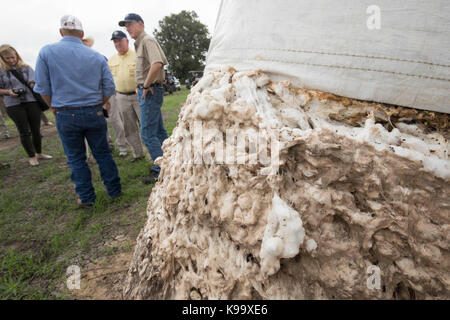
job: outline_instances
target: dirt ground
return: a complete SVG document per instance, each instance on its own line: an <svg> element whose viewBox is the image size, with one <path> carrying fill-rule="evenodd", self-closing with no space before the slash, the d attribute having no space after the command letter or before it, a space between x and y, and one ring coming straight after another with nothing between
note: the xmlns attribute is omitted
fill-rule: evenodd
<svg viewBox="0 0 450 320"><path fill-rule="evenodd" d="M135 237L131 238L129 234L126 236L118 236L103 245L107 249L115 253L101 257L85 266L81 270L81 289L69 292L69 298L77 300L118 300L122 299L122 293L123 281L133 254L132 250L135 245ZM11 138L0 141L0 152L10 150L20 144L20 138L17 131L10 130ZM58 136L56 125L49 126L41 125L41 133L46 139ZM65 283L61 282L61 291L65 291Z"/></svg>
<svg viewBox="0 0 450 320"><path fill-rule="evenodd" d="M82 272L81 283L81 290L73 290L73 298L76 300L122 300L122 294L124 279L128 269L129 263L132 257L132 252L125 252L114 255L101 258L95 262L88 265L88 270Z"/></svg>
<svg viewBox="0 0 450 320"><path fill-rule="evenodd" d="M20 144L20 138L16 130L9 132L11 136L9 139L2 139L0 145L0 152L3 151L10 149ZM41 134L46 138L51 137L58 134L57 133L56 125L54 124L50 126L41 125Z"/></svg>
<svg viewBox="0 0 450 320"><path fill-rule="evenodd" d="M127 157L119 157L118 152L114 153L116 162L121 171L121 183L126 191L121 199L112 202L104 192L100 179L100 174L93 158L89 161L95 183L99 186L99 201L93 209L85 212L73 204L77 196L69 176L69 169L55 125L49 126L41 125L41 132L44 138L43 152L53 155L54 161L44 163L33 170L28 170L28 160L21 145L19 135L12 121L7 120L8 131L11 137L5 140L0 138L0 152L2 156L2 163L10 164L10 169L1 172L2 190L0 200L2 206L0 210L8 210L8 214L3 217L8 222L0 226L0 241L5 241L6 245L0 253L0 275L4 270L8 272L6 279L8 287L2 286L0 280L0 298L19 299L121 300L123 284L134 250L136 238L147 218L146 209L148 199L153 187L142 184L140 180L148 171L149 161L130 163L131 154ZM163 116L168 133L171 133L176 124L181 104L185 101L188 94L187 89L164 99ZM66 271L70 265L80 266L81 275L81 290L68 290L67 285L68 275ZM47 112L48 119L55 123L53 115ZM17 266L27 269L26 275ZM20 193L20 197L10 196L15 193ZM5 254L6 250L12 251L9 255ZM22 182L18 188L16 181Z"/></svg>

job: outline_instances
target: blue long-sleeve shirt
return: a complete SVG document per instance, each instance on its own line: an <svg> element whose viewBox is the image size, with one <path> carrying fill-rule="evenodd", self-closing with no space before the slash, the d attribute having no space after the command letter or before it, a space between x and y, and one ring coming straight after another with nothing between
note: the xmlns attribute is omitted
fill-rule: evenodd
<svg viewBox="0 0 450 320"><path fill-rule="evenodd" d="M81 40L75 37L66 36L60 42L43 47L40 52L36 63L34 92L52 97L52 107L87 106L96 106L103 104L103 97L109 97L115 94L115 87L113 78L104 56L84 45Z"/></svg>

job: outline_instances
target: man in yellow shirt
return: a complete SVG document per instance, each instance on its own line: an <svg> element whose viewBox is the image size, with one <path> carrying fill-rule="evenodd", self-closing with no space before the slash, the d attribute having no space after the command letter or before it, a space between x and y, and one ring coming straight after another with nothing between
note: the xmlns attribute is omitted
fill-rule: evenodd
<svg viewBox="0 0 450 320"><path fill-rule="evenodd" d="M111 57L108 62L110 68L113 76L116 88L116 93L114 99L111 99L111 109L115 108L120 111L122 118L125 137L128 142L132 147L133 151L133 156L132 162L144 158L144 153L140 136L140 106L136 91L136 85L134 77L136 62L136 55L135 51L129 49L129 41L125 33L121 31L115 31L112 35L115 47L118 53Z"/></svg>

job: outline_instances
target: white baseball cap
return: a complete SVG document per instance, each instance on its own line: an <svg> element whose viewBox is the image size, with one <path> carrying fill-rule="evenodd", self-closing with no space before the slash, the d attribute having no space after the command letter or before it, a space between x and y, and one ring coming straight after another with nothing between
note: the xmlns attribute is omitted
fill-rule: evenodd
<svg viewBox="0 0 450 320"><path fill-rule="evenodd" d="M77 30L83 31L83 29L82 24L80 20L74 16L70 15L66 15L61 18L61 27L62 29Z"/></svg>

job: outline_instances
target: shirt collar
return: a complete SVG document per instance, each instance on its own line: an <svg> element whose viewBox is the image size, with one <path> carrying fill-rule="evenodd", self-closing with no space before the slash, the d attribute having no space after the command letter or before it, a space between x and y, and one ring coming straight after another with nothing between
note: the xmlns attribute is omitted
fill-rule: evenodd
<svg viewBox="0 0 450 320"><path fill-rule="evenodd" d="M118 53L117 53L119 57L127 57L128 56L130 52L130 47L127 52L125 54L121 55Z"/></svg>
<svg viewBox="0 0 450 320"><path fill-rule="evenodd" d="M147 35L145 31L143 31L135 41L135 43L134 43L136 48L139 47L140 44L143 38Z"/></svg>
<svg viewBox="0 0 450 320"><path fill-rule="evenodd" d="M82 39L76 38L78 37L68 36L64 36L61 41L66 42L71 42L76 43L83 44L81 40Z"/></svg>

